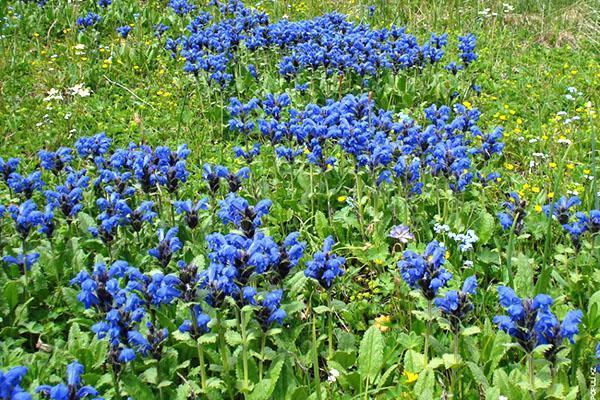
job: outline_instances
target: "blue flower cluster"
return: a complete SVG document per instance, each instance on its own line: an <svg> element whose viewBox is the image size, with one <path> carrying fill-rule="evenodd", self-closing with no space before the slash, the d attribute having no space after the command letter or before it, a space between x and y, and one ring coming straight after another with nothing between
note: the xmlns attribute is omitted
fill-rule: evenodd
<svg viewBox="0 0 600 400"><path fill-rule="evenodd" d="M81 29L83 29L94 26L101 21L101 17L97 14L90 11L85 16L79 17L77 18L76 23Z"/></svg>
<svg viewBox="0 0 600 400"><path fill-rule="evenodd" d="M582 235L588 232L592 235L600 231L600 210L591 210L587 213L580 211L575 211L576 207L582 204L578 196L573 196L568 198L563 196L558 201L543 206L543 210L547 217L553 217L560 223L565 231L569 233L572 242L576 249L579 249L581 244L580 239Z"/></svg>
<svg viewBox="0 0 600 400"><path fill-rule="evenodd" d="M149 255L157 259L163 268L166 268L170 261L174 253L175 253L182 249L182 244L178 237L178 228L170 228L166 233L162 228L158 230L158 236L159 242L157 247L153 248L148 251Z"/></svg>
<svg viewBox="0 0 600 400"><path fill-rule="evenodd" d="M212 196L214 197L221 187L221 179L225 179L227 183L229 193L236 193L241 187L242 183L242 179L248 179L250 174L250 169L247 167L242 168L236 173L230 172L228 168L224 166L205 163L203 166L203 178L207 183Z"/></svg>
<svg viewBox="0 0 600 400"><path fill-rule="evenodd" d="M0 371L0 399L15 400L31 400L32 396L28 393L20 386L23 378L28 371L27 367L22 366L18 366L12 368L5 372Z"/></svg>
<svg viewBox="0 0 600 400"><path fill-rule="evenodd" d="M401 70L416 68L420 69L438 62L443 58L448 40L448 34L431 34L429 39L420 45L415 36L408 34L405 28L393 25L389 28L373 29L367 24L354 24L343 15L338 13L327 14L310 20L292 21L285 19L272 23L266 14L246 8L241 1L231 1L218 7L221 15L211 24L212 16L204 11L188 25L189 35L167 40L166 48L175 56L178 52L186 61L184 68L186 72L196 74L205 70L209 79L225 87L233 78L231 63L238 59L235 54L243 47L251 52L267 48L275 48L282 56L279 66L279 73L289 81L305 70L315 73L321 68L328 75L340 74L347 75L354 74L361 78L378 75L386 71L397 73ZM469 34L458 38L458 47L463 64L467 66L477 58L475 51L475 35ZM184 0L171 0L169 4L178 14L186 14L193 8ZM256 69L248 67L250 74L256 78Z"/></svg>
<svg viewBox="0 0 600 400"><path fill-rule="evenodd" d="M54 400L77 400L81 399L98 400L103 400L103 397L98 396L98 392L94 387L83 385L81 377L84 371L84 366L76 361L67 366L67 384L61 383L53 386L49 385L42 385L36 388L36 392L39 393L44 397Z"/></svg>
<svg viewBox="0 0 600 400"><path fill-rule="evenodd" d="M579 333L578 327L583 315L580 310L573 310L568 312L561 323L550 310L553 300L549 295L539 294L532 299L527 298L523 299L519 298L511 288L499 285L498 290L500 304L506 311L508 315L502 315L494 317L494 322L502 330L512 336L527 353L531 353L538 345L548 344L553 345L544 354L549 361L555 364L557 353L561 350L564 339L568 339L573 344L575 335Z"/></svg>
<svg viewBox="0 0 600 400"><path fill-rule="evenodd" d="M484 133L477 125L480 115L479 111L457 104L452 108L431 106L424 111L429 124L425 128L406 115L401 121L395 121L391 112L375 108L374 102L368 95L358 96L349 95L338 101L328 101L325 106L310 104L302 111L291 108L289 97L269 95L263 100L254 99L249 102L252 106L242 105L236 107L232 124L240 131L247 133L256 125L259 135L269 140L276 149L277 156L290 162L302 154L306 154L308 162L317 166L323 171L330 170L336 163L336 157L326 155L338 146L349 156L353 158L357 167L368 169L372 175L376 175L378 184L397 182L410 194L421 194L425 173L446 178L451 189L458 192L464 191L476 176L481 176L480 170L494 155L501 154L504 147L501 128L496 128L490 133ZM259 112L264 116L257 119L255 125L248 117ZM495 180L499 174L490 173L490 180Z"/></svg>
<svg viewBox="0 0 600 400"><path fill-rule="evenodd" d="M475 276L471 276L466 278L460 291L451 290L446 292L442 297L435 298L434 301L435 306L441 310L443 316L447 318L453 333L459 333L461 324L466 315L473 310L473 305L469 297L471 295L475 295L477 288L477 281Z"/></svg>
<svg viewBox="0 0 600 400"><path fill-rule="evenodd" d="M313 259L307 262L304 273L306 277L314 279L325 289L330 289L334 280L345 273L343 268L346 262L345 258L332 253L332 248L334 244L334 240L332 236L328 236L324 241L322 249L314 254Z"/></svg>
<svg viewBox="0 0 600 400"><path fill-rule="evenodd" d="M433 300L440 289L446 286L448 282L452 277L452 273L443 268L445 262L446 252L446 248L437 241L434 240L428 244L423 254L418 254L413 251L408 250L403 253L403 259L397 263L403 279L412 289L419 289L427 300Z"/></svg>
<svg viewBox="0 0 600 400"><path fill-rule="evenodd" d="M512 228L514 223L514 232L517 236L521 232L524 226L524 219L527 214L526 210L527 202L521 199L517 193L512 192L507 195L508 200L502 204L502 205L505 210L504 212L499 212L497 216L503 229L508 230Z"/></svg>
<svg viewBox="0 0 600 400"><path fill-rule="evenodd" d="M101 339L107 338L109 343L108 363L114 366L132 361L138 355L144 357L149 355L156 359L160 359L163 345L169 335L167 329L156 329L155 310L163 304L172 304L181 294L179 288L180 282L176 275L156 273L150 276L143 274L136 268L123 261L116 261L108 268L103 264L96 264L92 275L83 269L70 283L80 285L81 291L76 298L87 308L95 308L103 319L92 327L92 331Z"/></svg>

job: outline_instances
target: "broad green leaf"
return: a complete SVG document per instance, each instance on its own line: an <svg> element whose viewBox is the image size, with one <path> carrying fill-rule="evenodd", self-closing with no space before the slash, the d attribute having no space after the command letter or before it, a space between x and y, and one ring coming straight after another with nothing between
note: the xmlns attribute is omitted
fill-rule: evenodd
<svg viewBox="0 0 600 400"><path fill-rule="evenodd" d="M358 361L358 369L361 376L364 379L368 377L372 380L375 378L380 371L383 365L383 350L384 344L382 335L378 328L371 326L366 332L360 343Z"/></svg>

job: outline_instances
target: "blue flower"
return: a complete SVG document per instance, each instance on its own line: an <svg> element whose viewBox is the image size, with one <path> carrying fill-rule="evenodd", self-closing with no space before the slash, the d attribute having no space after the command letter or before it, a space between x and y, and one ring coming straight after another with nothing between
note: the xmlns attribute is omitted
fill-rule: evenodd
<svg viewBox="0 0 600 400"><path fill-rule="evenodd" d="M44 150L38 151L38 156L40 160L40 164L42 168L56 173L62 171L65 167L71 163L73 159L72 152L72 148L61 147L55 152L51 152Z"/></svg>
<svg viewBox="0 0 600 400"><path fill-rule="evenodd" d="M476 46L476 37L471 33L466 35L457 37L459 41L458 48L460 52L460 57L464 64L467 65L476 60L478 56L474 51Z"/></svg>
<svg viewBox="0 0 600 400"><path fill-rule="evenodd" d="M412 251L404 251L403 258L398 264L402 277L407 284L413 289L420 289L426 299L433 300L440 288L446 286L447 282L452 278L452 274L444 269L446 248L438 242L434 240L428 244L423 254L418 254Z"/></svg>
<svg viewBox="0 0 600 400"><path fill-rule="evenodd" d="M1 156L0 158L0 172L2 179L6 182L8 182L8 180L11 174L17 170L20 160L17 158L9 158L9 159L5 161Z"/></svg>
<svg viewBox="0 0 600 400"><path fill-rule="evenodd" d="M283 321L287 314L284 310L280 308L281 303L283 296L283 289L277 289L266 294L260 304L260 308L257 315L257 319L261 324L262 328L266 331L271 326L275 323L282 325Z"/></svg>
<svg viewBox="0 0 600 400"><path fill-rule="evenodd" d="M98 392L93 386L83 386L82 383L81 376L84 371L84 366L76 361L67 366L67 384L61 383L53 386L49 385L41 385L36 388L36 392L42 394L46 397L53 400L67 400L90 399L101 400L104 398L98 396Z"/></svg>
<svg viewBox="0 0 600 400"><path fill-rule="evenodd" d="M545 352L545 357L552 362L556 362L556 355L561 348L564 339L568 339L573 343L573 336L578 333L578 326L582 317L581 311L577 310L569 312L561 324L550 310L553 300L549 295L539 294L534 299L520 299L512 289L504 286L498 286L498 293L501 306L505 309L508 315L497 316L493 319L499 328L515 338L524 350L529 353L540 344L552 344L553 346Z"/></svg>
<svg viewBox="0 0 600 400"><path fill-rule="evenodd" d="M187 0L169 0L168 6L178 15L184 15L189 13L196 9L196 6L189 4Z"/></svg>
<svg viewBox="0 0 600 400"><path fill-rule="evenodd" d="M477 288L476 276L471 276L464 280L462 291L458 292L453 290L446 292L444 296L434 299L434 304L440 309L442 313L449 321L451 329L454 333L459 333L461 321L473 310L473 305L470 299L470 295L474 295Z"/></svg>
<svg viewBox="0 0 600 400"><path fill-rule="evenodd" d="M36 190L41 190L46 183L42 180L42 175L40 171L35 171L26 176L23 176L15 172L10 175L7 181L7 183L10 189L19 194L23 194L26 199L30 199Z"/></svg>
<svg viewBox="0 0 600 400"><path fill-rule="evenodd" d="M37 262L40 256L40 253L30 253L25 255L21 254L14 256L9 255L3 256L2 260L8 264L17 266L21 274L25 274L25 271L29 271L31 268L31 266Z"/></svg>
<svg viewBox="0 0 600 400"><path fill-rule="evenodd" d="M18 366L12 368L5 372L0 371L0 398L10 400L32 400L32 396L28 393L20 386L23 378L26 374L28 370L27 367L22 366Z"/></svg>
<svg viewBox="0 0 600 400"><path fill-rule="evenodd" d="M208 325L211 319L207 314L203 313L201 307L196 304L189 308L193 320L186 320L178 327L179 331L183 333L188 332L194 337L198 337L203 334L209 331Z"/></svg>
<svg viewBox="0 0 600 400"><path fill-rule="evenodd" d="M182 249L182 244L178 237L178 228L170 228L166 233L162 228L158 230L158 235L159 243L157 247L149 250L148 254L156 258L164 269L168 265L174 253L175 253Z"/></svg>
<svg viewBox="0 0 600 400"><path fill-rule="evenodd" d="M101 7L107 7L112 4L110 3L113 1L109 0L98 0L98 5Z"/></svg>
<svg viewBox="0 0 600 400"><path fill-rule="evenodd" d="M95 135L88 137L83 137L77 140L75 144L75 147L80 157L85 158L93 158L98 156L102 156L107 153L110 147L112 140L105 135L104 131Z"/></svg>
<svg viewBox="0 0 600 400"><path fill-rule="evenodd" d="M144 223L152 223L158 215L153 209L154 203L151 201L143 201L138 208L132 211L129 217L129 222L134 232L139 232L142 228Z"/></svg>
<svg viewBox="0 0 600 400"><path fill-rule="evenodd" d="M92 12L88 12L85 16L79 17L77 18L76 23L77 25L83 29L90 27L95 25L101 21L101 17L97 14Z"/></svg>
<svg viewBox="0 0 600 400"><path fill-rule="evenodd" d="M179 214L184 214L184 219L189 228L194 229L198 225L199 221L199 211L208 209L208 198L203 198L195 204L190 200L180 201L174 201L173 204L178 215Z"/></svg>
<svg viewBox="0 0 600 400"><path fill-rule="evenodd" d="M235 226L242 229L246 237L253 237L256 229L261 226L263 216L267 215L272 204L270 200L266 199L259 202L254 206L249 205L248 201L243 198L238 196L231 192L224 200L219 201L219 209L217 214L224 224L232 223Z"/></svg>
<svg viewBox="0 0 600 400"><path fill-rule="evenodd" d="M170 28L169 26L165 25L162 23L158 23L153 26L155 34L155 35L157 38L161 38L163 34L169 30Z"/></svg>
<svg viewBox="0 0 600 400"><path fill-rule="evenodd" d="M571 209L572 209L581 204L579 197L575 196L568 198L563 196L556 202L552 203L543 206L543 210L545 214L549 217L551 212L561 225L567 224L570 220L572 213Z"/></svg>
<svg viewBox="0 0 600 400"><path fill-rule="evenodd" d="M12 204L8 207L8 212L15 223L15 227L17 231L21 236L24 239L28 237L32 229L40 225L44 222L44 214L38 210L36 203L32 200L28 200L19 205L19 206Z"/></svg>
<svg viewBox="0 0 600 400"><path fill-rule="evenodd" d="M334 279L344 274L344 270L342 269L346 261L345 258L332 253L331 252L334 242L333 236L329 236L324 241L322 250L315 253L312 260L306 263L306 268L304 272L305 276L317 280L320 285L326 289L330 288Z"/></svg>
<svg viewBox="0 0 600 400"><path fill-rule="evenodd" d="M56 186L54 190L46 190L44 193L49 206L53 209L58 208L69 221L82 210L83 206L82 202L84 190L88 187L89 181L89 177L86 176L87 171L85 170L77 171L73 170L69 170L64 184Z"/></svg>
<svg viewBox="0 0 600 400"><path fill-rule="evenodd" d="M126 39L131 31L132 31L132 27L129 25L126 25L116 28L116 30L122 38Z"/></svg>
<svg viewBox="0 0 600 400"><path fill-rule="evenodd" d="M502 204L506 212L498 212L497 216L503 229L508 230L512 228L514 223L514 233L519 235L524 225L524 219L527 213L526 214L525 208L527 204L525 200L521 200L517 193L512 192L507 195L508 200Z"/></svg>

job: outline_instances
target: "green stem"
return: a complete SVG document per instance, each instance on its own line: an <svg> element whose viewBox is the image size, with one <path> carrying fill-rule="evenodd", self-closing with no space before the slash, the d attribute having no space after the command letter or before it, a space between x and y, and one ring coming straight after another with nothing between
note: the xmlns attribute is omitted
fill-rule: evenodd
<svg viewBox="0 0 600 400"><path fill-rule="evenodd" d="M223 314L220 313L218 317L218 327L219 343L223 364L225 374L229 374L229 359L228 352L225 340L224 332L223 319Z"/></svg>
<svg viewBox="0 0 600 400"><path fill-rule="evenodd" d="M248 384L249 380L248 379L248 357L247 334L246 330L244 317L244 313L243 309L240 309L240 327L242 338L242 348L243 370L243 389L247 391L249 386Z"/></svg>
<svg viewBox="0 0 600 400"><path fill-rule="evenodd" d="M359 222L360 229L363 241L365 241L366 237L364 223L364 219L361 198L362 200L361 187L362 185L358 170L355 171L356 189L356 199L355 199L357 206Z"/></svg>
<svg viewBox="0 0 600 400"><path fill-rule="evenodd" d="M535 392L534 385L535 381L534 362L533 355L532 353L528 353L527 357L528 365L529 378L530 388L530 393L533 400L535 397Z"/></svg>
<svg viewBox="0 0 600 400"><path fill-rule="evenodd" d="M121 398L120 382L119 377L113 366L112 368L111 366L113 384L115 392L115 398L116 400L120 400Z"/></svg>
<svg viewBox="0 0 600 400"><path fill-rule="evenodd" d="M426 331L424 341L424 357L426 366L429 362L429 337L431 333L431 329L432 309L432 301L428 299L427 306L427 316Z"/></svg>
<svg viewBox="0 0 600 400"><path fill-rule="evenodd" d="M259 381L263 379L263 375L264 355L266 342L266 334L263 332L261 339L260 356L260 358L258 367L259 377Z"/></svg>
<svg viewBox="0 0 600 400"><path fill-rule="evenodd" d="M318 356L319 358L318 349L317 337L316 328L316 314L313 313L312 328L312 335L313 347L312 351L313 359L313 370L315 385L315 391L317 396L317 400L321 400L321 387L319 367L319 363Z"/></svg>
<svg viewBox="0 0 600 400"><path fill-rule="evenodd" d="M332 308L332 304L331 297L328 293L328 305L329 309L328 328L328 358L331 360L333 357L334 350L333 341L333 325L334 314Z"/></svg>

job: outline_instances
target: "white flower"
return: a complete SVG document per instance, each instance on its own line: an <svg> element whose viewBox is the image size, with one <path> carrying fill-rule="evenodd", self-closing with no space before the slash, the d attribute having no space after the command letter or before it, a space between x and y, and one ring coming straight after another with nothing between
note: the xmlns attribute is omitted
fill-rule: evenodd
<svg viewBox="0 0 600 400"><path fill-rule="evenodd" d="M463 265L464 267L464 268L468 269L473 267L473 261L469 260L465 260Z"/></svg>
<svg viewBox="0 0 600 400"><path fill-rule="evenodd" d="M51 88L47 93L47 97L44 98L43 101L48 102L48 101L57 100L63 100L63 97L59 90L54 88Z"/></svg>
<svg viewBox="0 0 600 400"><path fill-rule="evenodd" d="M81 97L86 97L90 96L91 92L92 91L90 89L85 87L84 84L85 83L81 83L69 88L70 94L74 96L77 95Z"/></svg>
<svg viewBox="0 0 600 400"><path fill-rule="evenodd" d="M86 46L84 44L80 43L76 45L73 47L77 50L84 50Z"/></svg>
<svg viewBox="0 0 600 400"><path fill-rule="evenodd" d="M556 142L560 144L565 144L570 145L572 143L571 140L563 138L560 139Z"/></svg>
<svg viewBox="0 0 600 400"><path fill-rule="evenodd" d="M328 379L327 377L327 379L329 383L335 383L337 379L340 375L340 373L337 369L333 368L329 371Z"/></svg>

